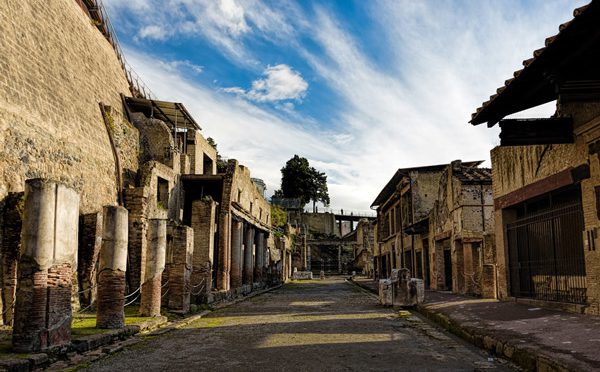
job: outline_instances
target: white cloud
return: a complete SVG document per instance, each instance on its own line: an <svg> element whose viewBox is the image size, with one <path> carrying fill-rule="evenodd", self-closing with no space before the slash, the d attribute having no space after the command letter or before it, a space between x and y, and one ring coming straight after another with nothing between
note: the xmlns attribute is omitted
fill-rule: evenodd
<svg viewBox="0 0 600 372"><path fill-rule="evenodd" d="M234 158L249 166L254 176L263 178L271 191L279 187L281 165L296 153L309 159L312 165L328 174L329 187L333 208L368 210L370 204L397 168L449 162L455 159L471 160L488 159L490 149L498 142L496 129L469 126L470 114L509 77L532 52L543 45L544 38L555 33L557 25L570 19L570 12L577 4L564 0L549 2L540 1L526 5L488 0L458 5L454 2L381 1L365 3L378 29L379 50L387 53L385 58L374 61L368 48L325 8L316 6L314 14L305 14L285 1L267 5L257 0L250 0L222 3L210 0L170 0L174 8L185 14L185 22L168 23L157 15L149 15L147 24L170 24L177 33L198 34L221 48L226 55L241 64L264 65L260 55L245 47L244 40L250 37L262 38L276 45L284 42L296 46L315 75L310 77L326 84L341 102L342 111L333 111L327 121L334 122L334 127L324 128L295 112L289 100L304 99L309 84L287 65L272 66L248 90L237 87L225 88L218 92L169 71L169 64L155 63L156 56L139 55L129 50L127 54L139 73L161 99L183 102L205 129L205 135L214 137L224 155ZM254 105L250 97L257 101L274 101L281 112L288 111L294 113L282 118ZM535 115L549 115L553 109L551 104L534 110ZM299 39L310 39L314 48L305 49ZM138 9L141 0L134 0ZM146 0L156 4L159 0Z"/></svg>
<svg viewBox="0 0 600 372"><path fill-rule="evenodd" d="M251 89L247 91L238 87L224 88L223 91L236 94L258 102L270 102L286 100L298 100L304 97L308 88L308 83L302 78L301 74L283 63L275 66L270 66L265 69L263 73L264 78L253 81ZM293 109L293 104L285 105L281 107L288 110Z"/></svg>
<svg viewBox="0 0 600 372"><path fill-rule="evenodd" d="M158 61L159 64L166 70L173 72L179 71L183 69L187 72L191 72L195 74L199 74L203 72L203 66L195 64L188 60L175 60L173 61Z"/></svg>
<svg viewBox="0 0 600 372"><path fill-rule="evenodd" d="M166 40L168 36L167 30L165 30L162 26L156 25L149 25L141 28L137 33L137 37L143 39Z"/></svg>
<svg viewBox="0 0 600 372"><path fill-rule="evenodd" d="M272 191L279 188L281 175L279 171L285 162L295 154L308 157L311 163L317 159L335 159L336 149L330 147L323 133L313 130L311 121L289 121L260 108L245 100L235 98L207 87L191 83L181 74L173 71L164 63L156 63L156 58L132 49L126 49L128 60L138 73L151 87L161 100L168 100L183 103L202 127L204 136L215 138L221 154L229 158L235 158L250 168L253 177L262 178L267 184L268 190Z"/></svg>
<svg viewBox="0 0 600 372"><path fill-rule="evenodd" d="M190 37L202 37L219 49L233 61L241 65L252 66L259 66L260 64L251 51L248 51L244 42L250 35L270 40L289 41L296 32L294 24L289 21L299 14L298 6L292 3L286 2L267 4L257 0L105 0L112 16L119 17L127 10L136 18L136 22L128 22L134 28L138 39L151 39L163 41L183 35Z"/></svg>

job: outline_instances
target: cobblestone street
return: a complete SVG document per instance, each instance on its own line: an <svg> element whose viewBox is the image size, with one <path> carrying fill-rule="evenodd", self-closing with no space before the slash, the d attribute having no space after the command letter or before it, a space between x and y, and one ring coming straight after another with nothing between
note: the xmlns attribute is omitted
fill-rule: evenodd
<svg viewBox="0 0 600 372"><path fill-rule="evenodd" d="M279 289L215 312L183 328L161 336L149 336L145 341L90 366L92 371L233 370L428 370L461 370L470 371L483 369L510 370L507 365L432 325L415 316L401 317L390 309L377 306L375 297L341 278L335 278L322 281L292 282Z"/></svg>

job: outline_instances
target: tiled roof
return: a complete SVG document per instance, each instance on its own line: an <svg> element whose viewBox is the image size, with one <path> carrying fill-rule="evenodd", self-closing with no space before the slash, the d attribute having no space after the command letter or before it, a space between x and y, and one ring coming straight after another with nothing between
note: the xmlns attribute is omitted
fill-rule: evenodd
<svg viewBox="0 0 600 372"><path fill-rule="evenodd" d="M469 167L461 166L461 169L458 171L454 170L453 173L461 182L466 183L492 183L492 172L491 168L483 168Z"/></svg>
<svg viewBox="0 0 600 372"><path fill-rule="evenodd" d="M472 115L470 122L475 125L487 122L491 126L507 115L557 99L555 89L550 83L551 77L545 75L545 71L540 67L549 61L556 62L553 58L568 59L560 48L570 48L577 47L572 44L583 44L591 41L595 44L588 43L587 48L596 48L598 43L597 38L589 33L590 28L600 29L600 0L593 0L589 4L573 10L573 19L559 26L559 31L556 35L546 38L545 46L533 52L533 57L523 61L524 68L514 72L513 77L505 81L504 86L498 88L496 94L492 95L488 101L484 102ZM540 88L537 97L531 97L520 94L522 90L540 82L545 83L550 87Z"/></svg>

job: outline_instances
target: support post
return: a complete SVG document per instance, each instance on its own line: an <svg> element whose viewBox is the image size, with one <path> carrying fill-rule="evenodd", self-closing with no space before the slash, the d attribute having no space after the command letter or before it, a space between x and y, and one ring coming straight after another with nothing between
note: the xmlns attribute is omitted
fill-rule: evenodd
<svg viewBox="0 0 600 372"><path fill-rule="evenodd" d="M252 286L253 282L253 261L254 239L254 229L250 224L246 224L244 244L244 273L243 278L244 284Z"/></svg>
<svg viewBox="0 0 600 372"><path fill-rule="evenodd" d="M166 258L166 220L162 219L150 219L148 226L148 242L144 281L141 288L141 292L140 315L149 317L160 316L161 300L162 291L161 290L161 280Z"/></svg>
<svg viewBox="0 0 600 372"><path fill-rule="evenodd" d="M242 243L243 237L243 223L237 220L233 219L232 221L231 236L231 288L233 289L242 287L243 283L243 262L244 258L243 255Z"/></svg>
<svg viewBox="0 0 600 372"><path fill-rule="evenodd" d="M71 324L72 318L71 295L73 274L77 266L77 255L79 204L79 195L72 189L52 181L40 179L27 180L25 186L25 199L22 238L12 340L14 351L20 352L41 351L51 347L69 344L71 340Z"/></svg>
<svg viewBox="0 0 600 372"><path fill-rule="evenodd" d="M190 304L191 286L190 282L192 270L192 264L194 244L194 234L193 229L187 226L175 226L173 229L173 242L172 261L169 272L168 297L168 309L186 313L190 311Z"/></svg>
<svg viewBox="0 0 600 372"><path fill-rule="evenodd" d="M128 212L124 207L108 206L103 209L103 231L97 275L97 316L96 327L106 329L122 328L125 324L124 310L125 294L128 234Z"/></svg>

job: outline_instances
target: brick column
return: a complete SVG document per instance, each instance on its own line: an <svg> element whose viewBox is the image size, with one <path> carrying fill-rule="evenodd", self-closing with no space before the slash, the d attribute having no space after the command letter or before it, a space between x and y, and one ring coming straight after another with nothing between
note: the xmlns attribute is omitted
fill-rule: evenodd
<svg viewBox="0 0 600 372"><path fill-rule="evenodd" d="M13 309L15 302L15 295L17 284L17 266L21 242L22 215L24 204L24 193L9 193L4 202L4 207L2 213L2 223L0 237L0 258L1 276L0 281L2 284L2 305L1 310L4 315L3 319L4 324L11 325L13 320Z"/></svg>
<svg viewBox="0 0 600 372"><path fill-rule="evenodd" d="M151 219L148 223L148 233L147 252L145 266L145 274L144 281L141 288L141 293L140 314L143 316L160 316L161 300L161 277L165 266L166 250L166 220L162 219Z"/></svg>
<svg viewBox="0 0 600 372"><path fill-rule="evenodd" d="M124 312L125 280L127 257L128 231L128 211L122 207L108 206L103 209L103 230L102 245L99 259L97 279L98 284L97 295L97 328L124 328Z"/></svg>
<svg viewBox="0 0 600 372"><path fill-rule="evenodd" d="M243 262L243 251L242 247L243 233L243 223L237 220L233 219L232 221L231 236L231 288L233 289L242 287L243 282L242 278L243 274L242 270Z"/></svg>
<svg viewBox="0 0 600 372"><path fill-rule="evenodd" d="M244 245L244 260L243 283L251 286L253 283L253 268L254 234L254 229L250 224L246 224L245 230Z"/></svg>
<svg viewBox="0 0 600 372"><path fill-rule="evenodd" d="M71 304L71 289L74 271L77 264L78 220L79 216L79 195L73 190L55 182L39 179L33 179L26 182L21 254L19 261L19 276L17 287L15 311L12 341L14 350L18 352L41 351L53 346L70 344L72 315Z"/></svg>
<svg viewBox="0 0 600 372"><path fill-rule="evenodd" d="M217 278L217 289L226 291L230 289L231 246L231 238L230 231L231 217L229 211L221 211L219 219L219 236Z"/></svg>
<svg viewBox="0 0 600 372"><path fill-rule="evenodd" d="M197 200L192 203L191 220L191 226L193 229L193 251L191 284L194 288L193 292L199 292L203 284L205 289L203 292L209 293L212 287L212 274L214 266L214 239L215 233L216 203L212 200ZM204 295L202 292L199 296L200 301Z"/></svg>
<svg viewBox="0 0 600 372"><path fill-rule="evenodd" d="M128 210L128 230L129 234L128 241L129 246L128 261L127 282L129 286L129 290L133 291L141 285L145 267L147 244L147 216L148 194L148 189L144 187L125 189L124 197L125 201L125 206Z"/></svg>
<svg viewBox="0 0 600 372"><path fill-rule="evenodd" d="M168 309L187 313L190 309L190 297L191 287L190 282L192 270L192 264L194 248L194 233L193 229L187 226L174 226L173 230L172 261L169 269L168 300Z"/></svg>
<svg viewBox="0 0 600 372"><path fill-rule="evenodd" d="M264 274L264 264L265 260L264 243L264 232L256 229L255 234L255 240L254 238L256 255L255 259L254 276L254 281L259 283L263 282Z"/></svg>
<svg viewBox="0 0 600 372"><path fill-rule="evenodd" d="M464 283L464 292L470 294L474 294L477 289L475 284L476 274L474 265L473 260L472 243L463 243L463 261Z"/></svg>

